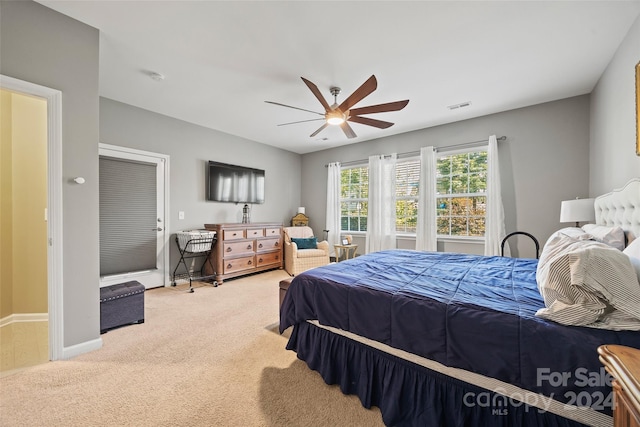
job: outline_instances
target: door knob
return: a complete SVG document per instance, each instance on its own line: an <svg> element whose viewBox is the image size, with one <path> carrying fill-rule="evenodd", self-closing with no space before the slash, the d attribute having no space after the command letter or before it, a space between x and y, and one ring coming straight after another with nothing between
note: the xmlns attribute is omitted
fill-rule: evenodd
<svg viewBox="0 0 640 427"><path fill-rule="evenodd" d="M159 227L152 229L152 231L162 231L164 230L160 227Z"/></svg>

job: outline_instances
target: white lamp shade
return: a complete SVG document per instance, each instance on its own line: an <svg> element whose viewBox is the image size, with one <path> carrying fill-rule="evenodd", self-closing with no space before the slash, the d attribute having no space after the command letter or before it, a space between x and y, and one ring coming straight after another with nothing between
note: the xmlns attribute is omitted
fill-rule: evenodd
<svg viewBox="0 0 640 427"><path fill-rule="evenodd" d="M298 207L298 213L301 214L305 214L305 207Z"/></svg>
<svg viewBox="0 0 640 427"><path fill-rule="evenodd" d="M589 198L587 199L578 199L562 201L561 205L560 220L561 223L570 222L583 222L594 221L595 219L594 198Z"/></svg>

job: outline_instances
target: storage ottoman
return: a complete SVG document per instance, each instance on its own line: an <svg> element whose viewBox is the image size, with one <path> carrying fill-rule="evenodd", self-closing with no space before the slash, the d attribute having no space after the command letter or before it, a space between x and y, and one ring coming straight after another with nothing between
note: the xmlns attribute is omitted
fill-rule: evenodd
<svg viewBox="0 0 640 427"><path fill-rule="evenodd" d="M124 283L118 284L100 288L100 327L101 333L122 326L137 323L144 323L144 298L145 286L136 281L131 281Z"/></svg>
<svg viewBox="0 0 640 427"><path fill-rule="evenodd" d="M291 283L292 279L293 278L288 278L281 280L279 283L279 294L280 308L282 305L282 303L286 294L286 292Z"/></svg>

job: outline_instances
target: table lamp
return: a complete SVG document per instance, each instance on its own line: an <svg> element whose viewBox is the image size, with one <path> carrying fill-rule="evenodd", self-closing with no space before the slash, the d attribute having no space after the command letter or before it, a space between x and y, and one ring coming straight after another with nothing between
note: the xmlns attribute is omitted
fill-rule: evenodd
<svg viewBox="0 0 640 427"><path fill-rule="evenodd" d="M561 205L560 220L561 223L566 222L575 222L575 226L579 228L579 222L595 221L594 198L589 198L587 199L578 199L562 201Z"/></svg>

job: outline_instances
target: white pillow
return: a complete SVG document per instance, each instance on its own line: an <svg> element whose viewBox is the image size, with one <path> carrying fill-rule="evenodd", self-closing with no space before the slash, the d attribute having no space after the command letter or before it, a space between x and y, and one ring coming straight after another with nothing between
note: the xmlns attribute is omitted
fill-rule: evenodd
<svg viewBox="0 0 640 427"><path fill-rule="evenodd" d="M625 239L624 230L618 226L607 226L592 224L585 224L582 228L584 231L590 234L598 241L609 245L621 251L625 248Z"/></svg>
<svg viewBox="0 0 640 427"><path fill-rule="evenodd" d="M551 235L545 244L546 245L550 241L555 238L564 236L567 237L571 237L580 240L589 240L594 238L593 236L581 228L577 227L566 227L558 230Z"/></svg>
<svg viewBox="0 0 640 427"><path fill-rule="evenodd" d="M637 276L640 283L640 238L637 238L628 245L622 252L627 255L636 271Z"/></svg>

